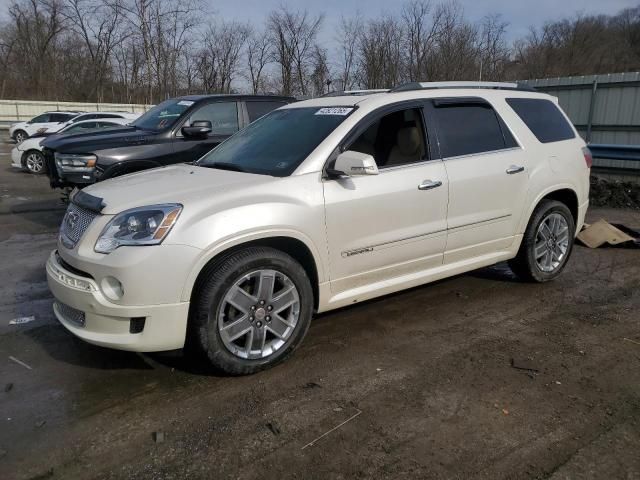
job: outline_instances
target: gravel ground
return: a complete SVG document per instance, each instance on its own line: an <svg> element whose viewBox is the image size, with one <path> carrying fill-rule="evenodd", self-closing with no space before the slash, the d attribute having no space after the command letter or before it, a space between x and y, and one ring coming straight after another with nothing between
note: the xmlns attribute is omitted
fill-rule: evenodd
<svg viewBox="0 0 640 480"><path fill-rule="evenodd" d="M222 378L175 354L141 355L92 347L72 337L54 319L42 264L55 244L55 231L62 215L57 195L48 190L45 180L9 170L7 146L0 145L0 400L0 479L61 478L134 479L221 478L248 479L406 478L563 479L640 478L640 252L636 250L576 248L565 273L556 282L538 285L517 282L503 264L316 317L302 347L283 365L250 377ZM589 214L590 222L600 217L640 229L639 211L594 209ZM34 315L35 321L19 326L8 324L12 318Z"/></svg>
<svg viewBox="0 0 640 480"><path fill-rule="evenodd" d="M640 210L640 183L612 181L592 176L591 180L590 197L591 206L598 207L607 207Z"/></svg>

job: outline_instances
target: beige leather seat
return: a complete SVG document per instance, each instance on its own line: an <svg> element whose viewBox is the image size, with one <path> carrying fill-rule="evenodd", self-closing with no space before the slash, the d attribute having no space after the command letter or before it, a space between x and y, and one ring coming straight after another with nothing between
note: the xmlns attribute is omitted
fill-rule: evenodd
<svg viewBox="0 0 640 480"><path fill-rule="evenodd" d="M397 134L396 144L391 151L386 166L391 166L414 162L421 160L424 154L424 148L421 135L417 127L407 127L399 130Z"/></svg>

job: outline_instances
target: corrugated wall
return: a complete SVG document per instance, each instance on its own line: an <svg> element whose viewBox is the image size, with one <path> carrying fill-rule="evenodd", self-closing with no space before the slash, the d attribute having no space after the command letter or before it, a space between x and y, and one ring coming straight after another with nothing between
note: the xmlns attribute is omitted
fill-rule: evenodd
<svg viewBox="0 0 640 480"><path fill-rule="evenodd" d="M558 97L560 104L567 113L582 136L593 143L627 145L640 145L640 72L627 73L528 80L523 82L552 95Z"/></svg>

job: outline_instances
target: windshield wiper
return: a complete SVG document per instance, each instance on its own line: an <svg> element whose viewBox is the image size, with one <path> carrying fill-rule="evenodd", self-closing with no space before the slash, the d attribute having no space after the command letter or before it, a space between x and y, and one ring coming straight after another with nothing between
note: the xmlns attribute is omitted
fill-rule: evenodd
<svg viewBox="0 0 640 480"><path fill-rule="evenodd" d="M198 164L198 166L209 168L214 168L223 170L227 170L240 172L247 173L246 169L238 165L232 163L222 162L215 162L210 164Z"/></svg>

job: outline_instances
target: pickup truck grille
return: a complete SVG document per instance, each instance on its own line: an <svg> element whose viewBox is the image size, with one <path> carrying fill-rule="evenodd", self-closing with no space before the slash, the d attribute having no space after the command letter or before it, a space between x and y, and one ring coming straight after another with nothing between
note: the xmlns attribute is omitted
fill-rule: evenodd
<svg viewBox="0 0 640 480"><path fill-rule="evenodd" d="M61 225L60 232L60 237L64 246L68 248L74 248L95 218L99 216L99 214L90 210L86 209L75 204L70 203Z"/></svg>

